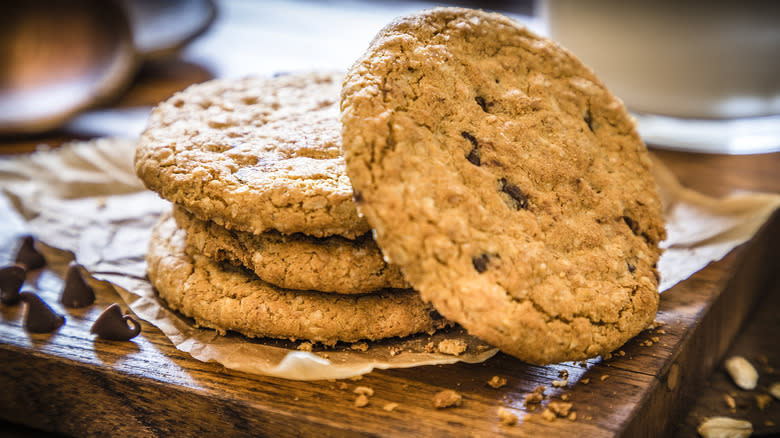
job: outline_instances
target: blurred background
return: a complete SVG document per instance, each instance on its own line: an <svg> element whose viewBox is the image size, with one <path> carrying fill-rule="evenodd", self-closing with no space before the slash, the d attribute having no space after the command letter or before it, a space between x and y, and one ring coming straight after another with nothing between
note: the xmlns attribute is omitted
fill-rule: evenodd
<svg viewBox="0 0 780 438"><path fill-rule="evenodd" d="M780 2L750 0L739 2L714 1L706 2L660 0L642 3L613 0L429 1L310 0L29 0L0 3L0 155L31 152L43 144L54 147L71 140L108 136L134 137L141 133L153 106L189 85L215 78L234 78L313 69L346 70L363 51L379 29L396 16L440 5L454 5L502 12L522 22L535 32L550 35L587 63L638 117L640 133L685 184L707 193L721 195L734 188L777 191L780 174L777 170L778 153L751 157L724 157L719 154L749 154L780 150ZM703 391L695 408L698 412L728 414L720 391ZM777 325L776 319L751 324L757 331L736 345L754 345ZM51 435L0 421L0 436ZM698 419L690 415L679 436L693 435ZM721 374L714 373L716 386L729 387ZM659 149L675 149L697 153L676 153Z"/></svg>
<svg viewBox="0 0 780 438"><path fill-rule="evenodd" d="M652 146L691 151L738 154L780 151L780 1L747 0L742 2L712 1L705 6L693 1L626 2L615 0L424 1L186 0L30 0L0 5L0 132L4 136L32 135L59 129L82 135L130 135L139 133L151 106L181 88L181 83L313 69L345 70L359 56L377 31L395 16L439 5L455 5L502 12L527 25L532 31L550 36L580 57L637 116L641 136ZM109 106L115 110L108 113L94 111Z"/></svg>
<svg viewBox="0 0 780 438"><path fill-rule="evenodd" d="M65 132L85 136L108 135L138 135L152 106L189 84L216 78L230 78L314 69L345 70L362 52L379 29L396 16L436 6L434 2L412 1L339 1L163 0L32 0L23 2L4 2L0 8L0 132L5 138ZM476 2L460 1L452 4L511 12L514 16L532 20L533 1L505 2Z"/></svg>

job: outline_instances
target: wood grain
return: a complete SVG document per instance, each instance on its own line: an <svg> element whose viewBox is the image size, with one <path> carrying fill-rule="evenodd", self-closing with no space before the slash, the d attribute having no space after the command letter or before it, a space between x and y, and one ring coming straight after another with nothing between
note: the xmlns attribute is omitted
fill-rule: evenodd
<svg viewBox="0 0 780 438"><path fill-rule="evenodd" d="M22 329L22 307L0 306L0 419L75 436L190 436L194 435L255 436L494 436L664 436L682 424L691 432L693 420L685 420L688 409L756 303L779 283L776 272L780 249L780 218L776 214L754 239L662 295L658 320L664 323L659 330L648 330L626 344L615 357L542 367L530 366L501 353L483 364L435 366L373 372L359 381L296 382L236 372L213 363L202 363L175 349L159 330L143 322L141 335L129 342L101 341L89 334L90 325L107 305L121 301L109 285L99 283L97 303L85 309L66 309L56 306L62 281L49 270L29 278L26 287L35 290L67 317L67 324L49 336L29 334ZM717 196L737 190L780 191L780 153L741 157L692 154L655 150L686 186ZM176 59L163 59L144 67L127 94L111 105L118 107L154 104L188 85L211 77L209 69ZM573 402L576 421L559 418L550 422L524 404L524 397L540 384L547 387L544 405L565 395ZM55 147L76 137L65 130L38 136L0 138L0 154L32 152L41 142ZM464 395L461 407L437 410L431 404L435 392L450 388ZM354 387L368 386L375 390L368 406L356 409ZM518 426L501 426L497 411L503 405L520 418ZM496 390L485 384L494 374L507 378L507 385ZM568 384L561 389L550 386L564 369L569 375ZM0 262L9 260L11 248L0 247ZM381 408L390 402L400 405L390 413ZM768 347L778 350L776 338Z"/></svg>
<svg viewBox="0 0 780 438"><path fill-rule="evenodd" d="M57 304L62 280L48 269L29 278L25 287L36 291L67 318L67 324L53 334L28 334L22 329L22 306L1 307L0 338L0 402L2 418L47 430L81 436L128 434L134 436L225 434L232 436L357 435L397 436L418 435L466 436L476 432L520 436L565 436L575 431L581 436L659 436L684 419L685 407L733 339L743 319L771 281L776 281L765 261L776 259L780 222L776 215L756 239L662 295L661 307L657 320L664 323L659 329L646 331L620 349L626 353L607 360L595 359L582 364L565 363L546 367L530 366L501 353L484 364L437 366L374 372L359 381L347 381L345 390L338 381L298 382L234 372L212 363L197 362L175 348L157 329L144 322L142 335L129 342L102 341L89 334L90 325L109 304L121 301L108 283L96 283L98 302L85 309L65 309ZM547 402L566 394L578 415L575 421L560 418L550 422L524 404L524 397L540 384L546 386ZM437 410L431 404L435 393L444 389L454 389L465 397L461 407ZM358 385L375 389L368 406L356 409L352 391ZM521 418L518 426L501 426L497 414L498 406L505 406ZM496 390L485 384L494 374L507 378L508 385ZM570 375L565 388L553 388L551 384L563 369ZM390 413L381 408L390 401L400 405ZM63 256L47 251L49 261ZM651 347L642 343L658 337Z"/></svg>

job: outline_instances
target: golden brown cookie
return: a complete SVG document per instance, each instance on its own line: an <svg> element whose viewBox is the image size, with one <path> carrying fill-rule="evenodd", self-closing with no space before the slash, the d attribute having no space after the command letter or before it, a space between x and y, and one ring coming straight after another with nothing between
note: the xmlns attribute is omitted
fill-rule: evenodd
<svg viewBox="0 0 780 438"><path fill-rule="evenodd" d="M251 78L239 80L215 80L192 86L161 103L153 112L135 154L136 172L146 186L170 201L184 206L203 220L211 220L228 228L257 234L273 229L285 234L300 232L319 237L337 235L352 238L365 234L369 229L365 221L358 217L341 155L338 115L338 96L342 74L307 73L269 78Z"/></svg>
<svg viewBox="0 0 780 438"><path fill-rule="evenodd" d="M351 342L409 335L422 332L431 332L449 325L429 304L424 304L413 290L388 291L359 295L342 295L281 289L264 282L243 269L216 262L205 256L190 256L185 252L186 235L167 214L153 231L147 256L148 276L162 299L173 309L193 318L198 325L213 328L222 333L232 330L251 337L266 337L308 340L330 345L340 341Z"/></svg>
<svg viewBox="0 0 780 438"><path fill-rule="evenodd" d="M228 230L212 222L199 220L180 206L175 206L173 214L178 226L186 231L188 249L218 261L228 261L238 266L243 266L253 271L260 279L282 288L348 294L366 293L385 288L409 288L398 268L387 264L372 237L368 233L354 240L336 236L316 238L298 233L286 236L274 231L257 235L244 232Z"/></svg>
<svg viewBox="0 0 780 438"><path fill-rule="evenodd" d="M566 50L504 16L460 8L439 8L395 20L381 31L347 75L342 91L343 150L358 206L376 232L376 242L393 264L399 265L412 286L444 316L463 325L471 333L526 361L539 364L588 358L615 349L653 322L658 300L656 263L660 252L657 245L664 235L660 201L651 172L651 160L626 109L588 68Z"/></svg>

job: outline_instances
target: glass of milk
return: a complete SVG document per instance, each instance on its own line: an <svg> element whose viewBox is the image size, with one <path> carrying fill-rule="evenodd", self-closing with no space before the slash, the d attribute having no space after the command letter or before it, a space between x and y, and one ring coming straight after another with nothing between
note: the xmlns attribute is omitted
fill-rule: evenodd
<svg viewBox="0 0 780 438"><path fill-rule="evenodd" d="M780 1L761 1L757 0L696 2L691 0L622 1L618 0L540 0L539 12L550 37L568 49L595 71L611 91L621 99L637 118L640 135L649 145L686 150L722 153L756 153L780 150Z"/></svg>

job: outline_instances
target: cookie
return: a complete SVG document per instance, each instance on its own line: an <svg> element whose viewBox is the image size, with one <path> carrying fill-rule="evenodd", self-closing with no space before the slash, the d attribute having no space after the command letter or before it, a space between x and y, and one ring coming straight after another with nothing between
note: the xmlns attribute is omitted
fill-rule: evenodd
<svg viewBox="0 0 780 438"><path fill-rule="evenodd" d="M301 232L318 237L333 235L355 238L369 231L367 223L357 214L340 150L338 99L342 75L310 73L282 76L268 79L216 80L191 86L154 108L136 151L134 169L146 186L172 202L182 205L203 220L211 220L227 228L258 234L273 229L285 234Z"/></svg>
<svg viewBox="0 0 780 438"><path fill-rule="evenodd" d="M276 286L289 289L310 290L348 294L365 293L384 288L409 288L398 268L387 264L371 236L367 234L353 240L337 236L316 238L298 233L286 236L274 231L257 235L238 231L231 231L212 222L203 221L196 218L181 207L175 205L173 215L179 227L186 231L188 248L218 261L228 261L238 266L243 266L251 270L261 279Z"/></svg>
<svg viewBox="0 0 780 438"><path fill-rule="evenodd" d="M664 233L660 201L651 172L651 160L624 106L589 69L562 47L530 32L505 16L458 8L440 8L397 19L379 32L367 51L348 72L342 91L343 148L358 207L375 230L377 243L392 263L399 265L409 283L445 317L463 325L470 333L527 362L542 364L588 358L617 348L652 323L658 302L656 266Z"/></svg>
<svg viewBox="0 0 780 438"><path fill-rule="evenodd" d="M168 215L154 229L147 254L148 276L162 299L173 309L193 318L198 325L215 329L219 332L236 331L250 337L265 337L309 340L331 345L339 341L351 342L409 335L422 332L431 332L449 325L429 304L424 304L414 290L388 291L359 295L339 295L281 289L264 282L247 271L228 264L220 264L205 256L189 255L185 252L186 235Z"/></svg>

